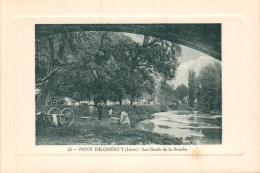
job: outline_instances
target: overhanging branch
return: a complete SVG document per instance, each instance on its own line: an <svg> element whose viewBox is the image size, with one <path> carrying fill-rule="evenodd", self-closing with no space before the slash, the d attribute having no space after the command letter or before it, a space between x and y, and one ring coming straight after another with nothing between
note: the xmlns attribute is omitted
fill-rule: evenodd
<svg viewBox="0 0 260 173"><path fill-rule="evenodd" d="M37 86L38 85L43 85L41 84L48 80L51 76L57 72L60 68L57 68L55 69L51 72L45 77L42 79L40 79L36 82L39 82L35 85Z"/></svg>
<svg viewBox="0 0 260 173"><path fill-rule="evenodd" d="M161 39L155 39L149 43L148 44L148 40L146 44L141 47L145 48L155 43Z"/></svg>

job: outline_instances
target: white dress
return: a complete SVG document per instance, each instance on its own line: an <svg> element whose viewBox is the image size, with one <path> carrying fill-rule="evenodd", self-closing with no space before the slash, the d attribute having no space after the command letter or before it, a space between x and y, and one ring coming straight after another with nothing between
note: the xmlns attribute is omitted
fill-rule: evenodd
<svg viewBox="0 0 260 173"><path fill-rule="evenodd" d="M124 111L122 112L121 113L120 120L120 124L123 124L124 120L125 122L125 118L126 112Z"/></svg>
<svg viewBox="0 0 260 173"><path fill-rule="evenodd" d="M58 125L57 116L56 114L52 114L53 123L57 126Z"/></svg>
<svg viewBox="0 0 260 173"><path fill-rule="evenodd" d="M109 111L109 116L112 116L113 110L111 108Z"/></svg>

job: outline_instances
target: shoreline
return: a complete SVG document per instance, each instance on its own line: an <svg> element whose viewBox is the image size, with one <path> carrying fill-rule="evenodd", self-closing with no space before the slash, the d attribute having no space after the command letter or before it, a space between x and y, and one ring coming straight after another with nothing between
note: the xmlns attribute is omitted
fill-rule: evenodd
<svg viewBox="0 0 260 173"><path fill-rule="evenodd" d="M36 145L153 145L185 145L180 139L176 138L166 135L140 130L134 128L137 123L146 119L154 118L154 113L159 112L159 109L156 108L142 107L130 108L129 109L131 121L131 126L123 126L116 123L109 121L109 116L103 116L102 120L96 120L97 116L94 114L91 118L91 120L82 120L80 117L86 113L80 113L79 108L73 108L78 110L78 114L75 118L73 124L69 127L58 126L36 123ZM118 115L114 117L119 117L119 113L124 107L119 107L121 108L116 110L117 114Z"/></svg>

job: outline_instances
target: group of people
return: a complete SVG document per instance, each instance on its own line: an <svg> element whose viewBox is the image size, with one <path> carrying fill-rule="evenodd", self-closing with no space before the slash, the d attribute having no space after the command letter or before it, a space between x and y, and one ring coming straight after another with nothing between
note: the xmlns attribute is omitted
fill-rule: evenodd
<svg viewBox="0 0 260 173"><path fill-rule="evenodd" d="M123 111L122 111L120 116L119 123L119 124L126 125L130 125L130 120L127 112ZM100 103L98 103L97 106L98 112L98 116L99 120L101 120L103 112L103 108L104 104ZM113 111L112 107L110 107L108 112L108 116L111 117L113 115ZM94 106L90 105L92 106L89 106L89 111L90 113L94 113Z"/></svg>

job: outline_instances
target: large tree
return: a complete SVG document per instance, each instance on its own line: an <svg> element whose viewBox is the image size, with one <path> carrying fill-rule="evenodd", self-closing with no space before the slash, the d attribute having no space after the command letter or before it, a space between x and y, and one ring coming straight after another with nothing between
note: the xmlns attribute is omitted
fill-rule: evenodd
<svg viewBox="0 0 260 173"><path fill-rule="evenodd" d="M145 90L150 90L154 89L155 78L159 76L163 84L165 84L167 80L173 79L176 75L176 70L179 64L178 65L177 57L181 56L181 49L179 45L163 40L146 36L144 36L141 43L136 42L132 42L130 39L126 40L124 44L128 51L127 52L128 72L128 86L127 93L131 98L131 105L136 98L140 97Z"/></svg>
<svg viewBox="0 0 260 173"><path fill-rule="evenodd" d="M37 104L42 105L47 105L50 95L67 96L72 98L75 100L80 100L88 98L91 94L95 95L105 93L104 87L107 83L109 75L108 74L116 68L112 57L105 54L107 52L103 45L108 32L79 32L75 33L69 33L50 36L36 40L36 87L40 88L41 92L37 100Z"/></svg>
<svg viewBox="0 0 260 173"><path fill-rule="evenodd" d="M42 105L46 105L50 96L55 95L62 97L68 96L76 100L81 100L93 97L95 104L102 100L105 101L108 99L121 101L127 95L131 96L131 101L139 97L145 92L152 92L155 85L155 77L163 79L163 82L174 78L176 70L178 66L177 57L181 55L181 49L178 45L162 40L144 36L142 43L136 42L127 36L121 33L107 32L75 32L50 36L36 40L36 87L40 88L41 92L37 100L37 104Z"/></svg>
<svg viewBox="0 0 260 173"><path fill-rule="evenodd" d="M198 103L201 110L202 111L206 113L213 110L222 112L221 111L222 107L222 83L221 64L217 63L212 64L208 65L201 70L199 76L199 86Z"/></svg>
<svg viewBox="0 0 260 173"><path fill-rule="evenodd" d="M53 90L53 84L55 80L55 76L60 69L67 66L68 64L68 60L66 56L64 56L65 52L69 49L66 48L69 46L68 38L66 34L64 35L57 35L46 37L41 39L37 39L35 42L36 46L36 59L35 57L36 64L35 68L36 72L36 87L40 88L41 90L36 102L37 105L44 105L48 104L48 102Z"/></svg>

